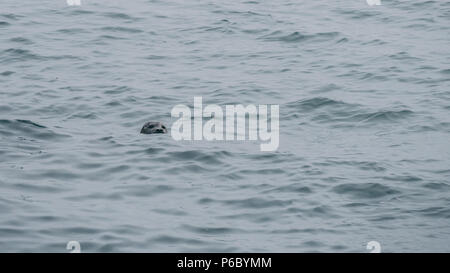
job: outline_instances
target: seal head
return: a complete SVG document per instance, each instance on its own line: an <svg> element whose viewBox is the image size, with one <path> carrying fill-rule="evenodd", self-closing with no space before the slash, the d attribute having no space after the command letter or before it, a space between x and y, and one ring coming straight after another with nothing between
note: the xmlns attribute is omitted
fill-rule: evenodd
<svg viewBox="0 0 450 273"><path fill-rule="evenodd" d="M160 122L148 122L146 123L145 123L140 132L140 133L145 134L162 134L167 133L167 128Z"/></svg>

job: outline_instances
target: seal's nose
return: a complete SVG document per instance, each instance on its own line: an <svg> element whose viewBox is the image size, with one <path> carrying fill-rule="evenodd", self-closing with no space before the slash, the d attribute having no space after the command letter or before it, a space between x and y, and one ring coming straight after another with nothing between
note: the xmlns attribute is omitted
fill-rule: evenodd
<svg viewBox="0 0 450 273"><path fill-rule="evenodd" d="M154 131L157 133L164 133L164 130L159 128Z"/></svg>

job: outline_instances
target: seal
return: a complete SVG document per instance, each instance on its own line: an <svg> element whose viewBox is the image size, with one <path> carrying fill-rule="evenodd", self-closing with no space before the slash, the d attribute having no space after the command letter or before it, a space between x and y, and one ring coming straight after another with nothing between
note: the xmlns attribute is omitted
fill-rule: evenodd
<svg viewBox="0 0 450 273"><path fill-rule="evenodd" d="M154 122L150 121L150 122L145 123L140 132L142 134L162 134L167 133L167 128L160 122Z"/></svg>

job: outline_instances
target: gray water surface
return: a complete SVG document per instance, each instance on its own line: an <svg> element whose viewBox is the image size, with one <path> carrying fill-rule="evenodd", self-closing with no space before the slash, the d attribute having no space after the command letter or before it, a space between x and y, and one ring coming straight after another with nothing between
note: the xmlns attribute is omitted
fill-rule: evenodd
<svg viewBox="0 0 450 273"><path fill-rule="evenodd" d="M139 0L119 1L83 0L80 7L69 7L64 0L2 0L0 4L0 252L66 252L67 241L79 241L84 252L220 252L367 252L366 243L373 240L380 242L383 252L449 252L450 247L450 1L382 0L382 6L368 6L365 0L339 1L320 0L308 1L282 0L273 1ZM258 142L176 141L168 135L140 135L141 126L148 120L162 121L170 127L173 121L169 113L177 103L192 106L194 96L203 96L203 104L280 104L280 148L275 152L260 152Z"/></svg>

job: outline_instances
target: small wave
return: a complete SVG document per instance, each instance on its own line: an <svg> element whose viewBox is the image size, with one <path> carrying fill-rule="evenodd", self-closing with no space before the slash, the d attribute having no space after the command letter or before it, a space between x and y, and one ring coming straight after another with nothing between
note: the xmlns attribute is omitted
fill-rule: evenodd
<svg viewBox="0 0 450 273"><path fill-rule="evenodd" d="M319 241L315 240L310 240L305 242L303 242L302 245L303 246L308 248L309 247L317 249L316 248L324 247L325 245L325 244Z"/></svg>
<svg viewBox="0 0 450 273"><path fill-rule="evenodd" d="M150 55L143 58L146 58L144 59L153 60L159 60L168 59L168 57L166 56L154 55Z"/></svg>
<svg viewBox="0 0 450 273"><path fill-rule="evenodd" d="M6 120L2 119L4 120L0 120L0 135L9 136L17 136L35 139L46 140L55 140L63 138L69 136L65 135L56 133L44 126L29 120Z"/></svg>
<svg viewBox="0 0 450 273"><path fill-rule="evenodd" d="M422 9L427 7L432 6L439 3L441 1L436 1L428 0L430 1L425 1L415 2L411 3L412 7L417 8L418 8Z"/></svg>
<svg viewBox="0 0 450 273"><path fill-rule="evenodd" d="M13 188L18 190L22 193L26 192L41 193L58 193L66 191L64 190L66 189L59 187L61 186L40 185L31 184L23 183L16 183L14 184L2 184L7 186L5 187Z"/></svg>
<svg viewBox="0 0 450 273"><path fill-rule="evenodd" d="M287 103L286 106L288 108L297 110L303 112L307 112L315 110L320 108L327 107L332 107L336 110L336 107L344 108L355 107L356 105L351 104L323 97L314 97L314 98L298 100L298 101Z"/></svg>
<svg viewBox="0 0 450 273"><path fill-rule="evenodd" d="M379 198L399 193L400 192L388 186L383 185L378 183L363 183L359 184L355 183L348 183L346 184L342 184L334 187L333 190L335 193L342 194L347 194L357 198Z"/></svg>
<svg viewBox="0 0 450 273"><path fill-rule="evenodd" d="M211 12L214 13L228 15L240 15L246 17L246 18L251 16L268 17L273 17L269 14L261 13L250 11L245 11L227 10L215 10Z"/></svg>
<svg viewBox="0 0 450 273"><path fill-rule="evenodd" d="M94 120L98 118L98 116L94 113L90 113L81 112L74 114L68 117L67 119L83 119Z"/></svg>
<svg viewBox="0 0 450 273"><path fill-rule="evenodd" d="M105 31L117 32L130 33L141 33L144 31L139 29L134 28L122 27L113 27L109 26L111 27L104 27L100 30Z"/></svg>
<svg viewBox="0 0 450 273"><path fill-rule="evenodd" d="M383 110L371 111L357 104L353 104L322 97L313 97L315 98L306 99L288 103L284 105L289 110L287 119L297 118L301 117L300 113L307 114L309 113L312 121L323 123L347 123L355 125L372 124L388 122L396 122L411 117L414 113L413 111L406 109L394 110Z"/></svg>
<svg viewBox="0 0 450 273"><path fill-rule="evenodd" d="M73 15L80 15L93 14L96 12L84 9L74 9L70 11L70 14Z"/></svg>
<svg viewBox="0 0 450 273"><path fill-rule="evenodd" d="M325 166L346 165L350 167L355 167L365 171L368 170L379 172L382 172L386 170L386 168L383 163L380 163L372 161L350 161L352 160L347 161L327 160L328 161L318 163L314 163L314 165Z"/></svg>
<svg viewBox="0 0 450 273"><path fill-rule="evenodd" d="M13 108L5 105L0 105L0 113L5 112L3 113L7 113L11 111L12 111Z"/></svg>
<svg viewBox="0 0 450 273"><path fill-rule="evenodd" d="M89 193L91 194L78 195L74 195L66 197L63 199L70 201L76 201L78 202L94 200L100 200L117 201L122 199L123 197L121 194L117 193Z"/></svg>
<svg viewBox="0 0 450 273"><path fill-rule="evenodd" d="M225 234L234 233L242 233L243 231L239 229L235 228L225 227L201 227L189 225L184 225L183 227L188 230L192 232L200 234L213 235Z"/></svg>
<svg viewBox="0 0 450 273"><path fill-rule="evenodd" d="M5 71L1 73L0 74L2 76L6 76L4 77L9 76L15 73L16 72L10 71Z"/></svg>
<svg viewBox="0 0 450 273"><path fill-rule="evenodd" d="M450 69L444 69L439 72L446 75L450 75Z"/></svg>
<svg viewBox="0 0 450 273"><path fill-rule="evenodd" d="M198 164L190 163L186 164L184 164L181 166L168 168L166 171L170 174L175 175L183 174L188 173L194 173L198 174L203 173L210 173L211 171L211 169L204 167Z"/></svg>
<svg viewBox="0 0 450 273"><path fill-rule="evenodd" d="M253 198L242 199L230 200L215 200L208 198L204 198L199 200L199 203L204 204L213 202L218 202L227 205L240 208L259 209L274 207L284 207L292 204L292 201L288 200L270 200L263 198L255 197Z"/></svg>
<svg viewBox="0 0 450 273"><path fill-rule="evenodd" d="M116 187L114 188L120 190L120 191L119 195L124 196L145 197L149 197L173 191L176 190L171 186L163 184L159 185L154 185L143 184L139 185L129 185Z"/></svg>
<svg viewBox="0 0 450 273"><path fill-rule="evenodd" d="M221 151L209 153L195 150L189 150L191 151L175 152L171 152L167 153L168 156L171 161L174 160L179 160L183 161L188 160L195 161L208 164L222 164L221 158L228 155L228 152L224 151L225 152L219 152Z"/></svg>
<svg viewBox="0 0 450 273"><path fill-rule="evenodd" d="M153 155L158 154L164 151L166 149L161 148L157 148L151 147L144 150L145 153Z"/></svg>
<svg viewBox="0 0 450 273"><path fill-rule="evenodd" d="M66 29L61 29L57 30L59 33L70 34L70 35L75 34L88 33L90 32L86 30L81 28L64 28Z"/></svg>
<svg viewBox="0 0 450 273"><path fill-rule="evenodd" d="M74 56L70 55L64 55L44 56L36 54L28 50L16 48L11 48L5 50L0 53L0 62L3 63L21 62L26 61L46 61L51 60L72 59L81 60L81 58L79 57Z"/></svg>
<svg viewBox="0 0 450 273"><path fill-rule="evenodd" d="M269 190L264 191L263 193L271 193L282 192L298 194L308 194L313 192L311 188L307 186L302 185L298 183L294 183L289 185L277 187Z"/></svg>
<svg viewBox="0 0 450 273"><path fill-rule="evenodd" d="M69 234L84 235L82 234L89 235L101 234L102 230L98 228L94 228L82 226L76 226L72 227L58 227L45 231L45 234L51 235L56 234L63 234L61 235Z"/></svg>
<svg viewBox="0 0 450 273"><path fill-rule="evenodd" d="M104 90L104 94L120 94L126 92L131 92L134 90L130 87L126 86L115 86L111 87L103 87L107 89L105 92Z"/></svg>
<svg viewBox="0 0 450 273"><path fill-rule="evenodd" d="M324 205L319 205L321 206L317 206L310 208L300 208L294 207L287 210L289 213L293 213L300 217L309 217L307 218L314 217L328 218L332 217L336 218L338 216L333 213L333 211L332 207Z"/></svg>
<svg viewBox="0 0 450 273"><path fill-rule="evenodd" d="M426 208L421 210L415 211L427 217L440 218L450 219L450 208L446 207L429 207L431 208Z"/></svg>
<svg viewBox="0 0 450 273"><path fill-rule="evenodd" d="M342 233L339 231L334 229L320 228L301 228L303 229L295 228L288 228L286 229L275 229L271 231L270 232L270 233L277 234L290 234L295 233L316 234L337 234Z"/></svg>
<svg viewBox="0 0 450 273"><path fill-rule="evenodd" d="M372 11L356 10L343 9L339 9L335 11L338 13L349 17L351 18L349 19L366 19L377 15L379 12Z"/></svg>
<svg viewBox="0 0 450 273"><path fill-rule="evenodd" d="M100 40L104 39L109 40L125 40L126 38L116 36L110 35L102 35L97 38Z"/></svg>
<svg viewBox="0 0 450 273"><path fill-rule="evenodd" d="M2 227L1 229L0 227L0 235L4 238L6 238L10 236L20 236L22 237L27 234L28 231L25 229L15 227L13 228Z"/></svg>
<svg viewBox="0 0 450 273"><path fill-rule="evenodd" d="M38 60L42 60L43 58L42 56L35 54L28 50L15 48L11 48L5 50L0 53L1 61L2 63L6 63L20 61Z"/></svg>
<svg viewBox="0 0 450 273"><path fill-rule="evenodd" d="M11 42L15 42L27 45L33 44L34 43L30 40L26 38L22 37L14 37L16 38L11 38L10 40Z"/></svg>
<svg viewBox="0 0 450 273"><path fill-rule="evenodd" d="M397 110L399 111L391 110L380 110L382 111L371 112L373 113L362 114L358 114L356 115L351 117L350 120L366 123L385 121L395 121L406 118L412 115L414 111L406 110Z"/></svg>
<svg viewBox="0 0 450 273"><path fill-rule="evenodd" d="M201 245L208 244L204 241L195 239L187 239L182 237L178 237L166 235L159 235L161 236L157 236L150 241L154 243L169 244L177 244L196 245Z"/></svg>
<svg viewBox="0 0 450 273"><path fill-rule="evenodd" d="M388 56L391 58L395 60L399 60L404 61L404 60L413 61L419 61L422 59L414 57L413 57L409 55L409 53L403 51L401 52L396 53Z"/></svg>
<svg viewBox="0 0 450 273"><path fill-rule="evenodd" d="M442 190L449 191L450 189L450 185L446 183L440 182L442 183L435 182L431 182L423 185L423 187L434 190Z"/></svg>
<svg viewBox="0 0 450 273"><path fill-rule="evenodd" d="M47 179L49 178L58 180L62 180L64 181L76 179L80 177L81 176L79 173L75 173L70 171L59 169L46 169L48 170L41 171L34 173L30 172L25 175L30 179L35 179L36 177L40 177L43 179Z"/></svg>
<svg viewBox="0 0 450 273"><path fill-rule="evenodd" d="M278 214L274 214L274 213L270 211L268 212L264 212L264 210L260 210L258 211L252 211L252 213L236 213L236 212L223 216L221 216L221 218L226 219L237 219L254 222L255 223L267 223L275 220L281 216Z"/></svg>
<svg viewBox="0 0 450 273"><path fill-rule="evenodd" d="M189 214L186 211L178 209L153 209L154 212L164 215L182 216L185 216Z"/></svg>
<svg viewBox="0 0 450 273"><path fill-rule="evenodd" d="M102 15L109 18L118 19L134 21L138 20L138 18L130 16L130 15L124 13L116 12L107 12Z"/></svg>
<svg viewBox="0 0 450 273"><path fill-rule="evenodd" d="M281 31L276 31L268 35L266 35L260 38L261 39L268 41L278 41L290 43L302 42L307 40L320 41L324 41L331 40L339 36L339 32L330 32L311 34L303 34L299 32L294 32L290 34L286 35L283 35Z"/></svg>
<svg viewBox="0 0 450 273"><path fill-rule="evenodd" d="M421 178L416 176L406 175L404 176L388 176L382 177L382 179L392 181L413 182L418 182L424 180Z"/></svg>
<svg viewBox="0 0 450 273"><path fill-rule="evenodd" d="M18 20L20 18L24 17L23 15L9 14L0 14L0 16L1 16L7 19L14 20Z"/></svg>
<svg viewBox="0 0 450 273"><path fill-rule="evenodd" d="M382 110L373 112L365 113L356 113L365 111L361 109L356 109L352 111L331 111L327 113L320 113L312 117L312 121L323 123L340 123L340 126L359 126L380 124L384 124L388 122L398 122L411 116L412 116L413 112L409 110L398 110L400 111Z"/></svg>

